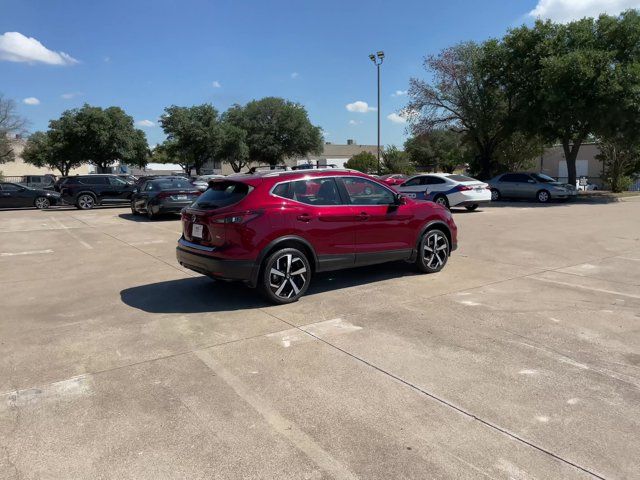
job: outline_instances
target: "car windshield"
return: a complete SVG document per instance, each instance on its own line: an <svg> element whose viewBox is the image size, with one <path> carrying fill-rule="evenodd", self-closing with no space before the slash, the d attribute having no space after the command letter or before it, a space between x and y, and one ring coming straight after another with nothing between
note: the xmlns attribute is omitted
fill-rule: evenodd
<svg viewBox="0 0 640 480"><path fill-rule="evenodd" d="M532 173L531 176L538 181L544 183L554 183L558 181L551 177L544 174Z"/></svg>
<svg viewBox="0 0 640 480"><path fill-rule="evenodd" d="M249 194L253 187L245 183L232 181L221 181L217 182L213 182L210 186L198 199L193 205L194 208L211 209L219 208L231 205L237 203Z"/></svg>

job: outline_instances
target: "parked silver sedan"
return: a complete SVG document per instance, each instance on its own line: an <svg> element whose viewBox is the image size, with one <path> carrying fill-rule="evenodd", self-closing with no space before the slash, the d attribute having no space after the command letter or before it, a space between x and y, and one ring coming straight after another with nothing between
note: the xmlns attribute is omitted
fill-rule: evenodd
<svg viewBox="0 0 640 480"><path fill-rule="evenodd" d="M570 185L561 183L550 177L544 174L538 173L505 173L495 177L488 182L491 189L492 196L492 200L496 201L502 198L515 198L535 200L541 203L545 203L553 199L566 199L575 198L577 194L577 190Z"/></svg>

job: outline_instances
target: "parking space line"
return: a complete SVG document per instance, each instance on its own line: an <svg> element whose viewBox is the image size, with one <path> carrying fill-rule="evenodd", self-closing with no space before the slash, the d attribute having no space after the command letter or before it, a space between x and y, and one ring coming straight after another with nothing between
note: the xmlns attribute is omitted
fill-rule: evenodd
<svg viewBox="0 0 640 480"><path fill-rule="evenodd" d="M53 250L49 249L45 250L30 251L16 252L4 252L0 253L0 257L20 256L25 255L46 254L53 253Z"/></svg>
<svg viewBox="0 0 640 480"><path fill-rule="evenodd" d="M86 248L89 249L93 249L93 248L90 244L83 240L81 238L71 231L71 229L60 222L57 218L53 217L49 217L52 221L56 223L59 227L67 233L73 238Z"/></svg>
<svg viewBox="0 0 640 480"><path fill-rule="evenodd" d="M603 289L565 282L543 278L531 276L529 276L530 279L548 283L550 283L567 286L573 288L581 289L586 290L620 296L637 299L640 299L640 295L635 295L633 294L620 292L606 289ZM581 277L584 278L591 278L589 277Z"/></svg>

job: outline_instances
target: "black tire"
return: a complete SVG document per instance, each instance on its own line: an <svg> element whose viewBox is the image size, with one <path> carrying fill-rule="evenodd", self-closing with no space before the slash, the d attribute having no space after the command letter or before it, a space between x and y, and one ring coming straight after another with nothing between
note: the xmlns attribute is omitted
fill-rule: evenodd
<svg viewBox="0 0 640 480"><path fill-rule="evenodd" d="M436 229L431 229L426 232L421 239L416 261L416 265L419 271L425 273L432 273L439 272L446 264L450 254L450 246L448 238L443 231Z"/></svg>
<svg viewBox="0 0 640 480"><path fill-rule="evenodd" d="M51 203L49 199L41 196L42 197L37 197L34 201L34 206L38 209L48 209L51 205Z"/></svg>
<svg viewBox="0 0 640 480"><path fill-rule="evenodd" d="M288 304L296 301L307 292L311 279L311 269L310 264L305 254L296 248L284 248L274 252L263 262L258 285L261 292L268 301L275 304Z"/></svg>
<svg viewBox="0 0 640 480"><path fill-rule="evenodd" d="M438 204L448 209L450 208L449 202L447 197L445 196L447 195L436 195L434 198L434 203Z"/></svg>
<svg viewBox="0 0 640 480"><path fill-rule="evenodd" d="M497 189L493 188L492 190L491 188L491 200L493 201L497 201L501 200L502 197L500 191Z"/></svg>
<svg viewBox="0 0 640 480"><path fill-rule="evenodd" d="M132 199L131 204L131 213L136 216L139 215L139 212L135 209L134 202Z"/></svg>
<svg viewBox="0 0 640 480"><path fill-rule="evenodd" d="M82 193L77 197L76 202L76 208L83 210L88 210L94 208L97 203L97 199L93 194L89 193Z"/></svg>
<svg viewBox="0 0 640 480"><path fill-rule="evenodd" d="M469 205L465 206L466 210L470 211L474 211L478 209L479 205L477 204L472 204L474 205Z"/></svg>
<svg viewBox="0 0 640 480"><path fill-rule="evenodd" d="M146 213L147 217L149 220L153 220L157 219L158 215L153 213L153 212L149 205L147 203L146 209Z"/></svg>
<svg viewBox="0 0 640 480"><path fill-rule="evenodd" d="M547 203L551 200L551 196L549 192L549 191L543 189L543 190L538 191L536 194L536 198L539 203Z"/></svg>

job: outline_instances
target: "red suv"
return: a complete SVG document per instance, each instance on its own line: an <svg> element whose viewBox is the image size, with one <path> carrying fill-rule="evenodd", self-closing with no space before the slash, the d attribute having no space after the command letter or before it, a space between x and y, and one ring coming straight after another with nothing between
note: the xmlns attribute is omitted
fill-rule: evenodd
<svg viewBox="0 0 640 480"><path fill-rule="evenodd" d="M294 302L307 291L313 273L400 260L414 262L420 271L428 273L440 271L457 245L457 228L448 210L431 202L407 199L380 181L355 171L329 169L310 171L270 171L247 175L236 175L211 181L210 186L182 215L183 234L177 245L177 260L185 267L213 278L245 281L250 287L258 287L270 301L280 304Z"/></svg>

